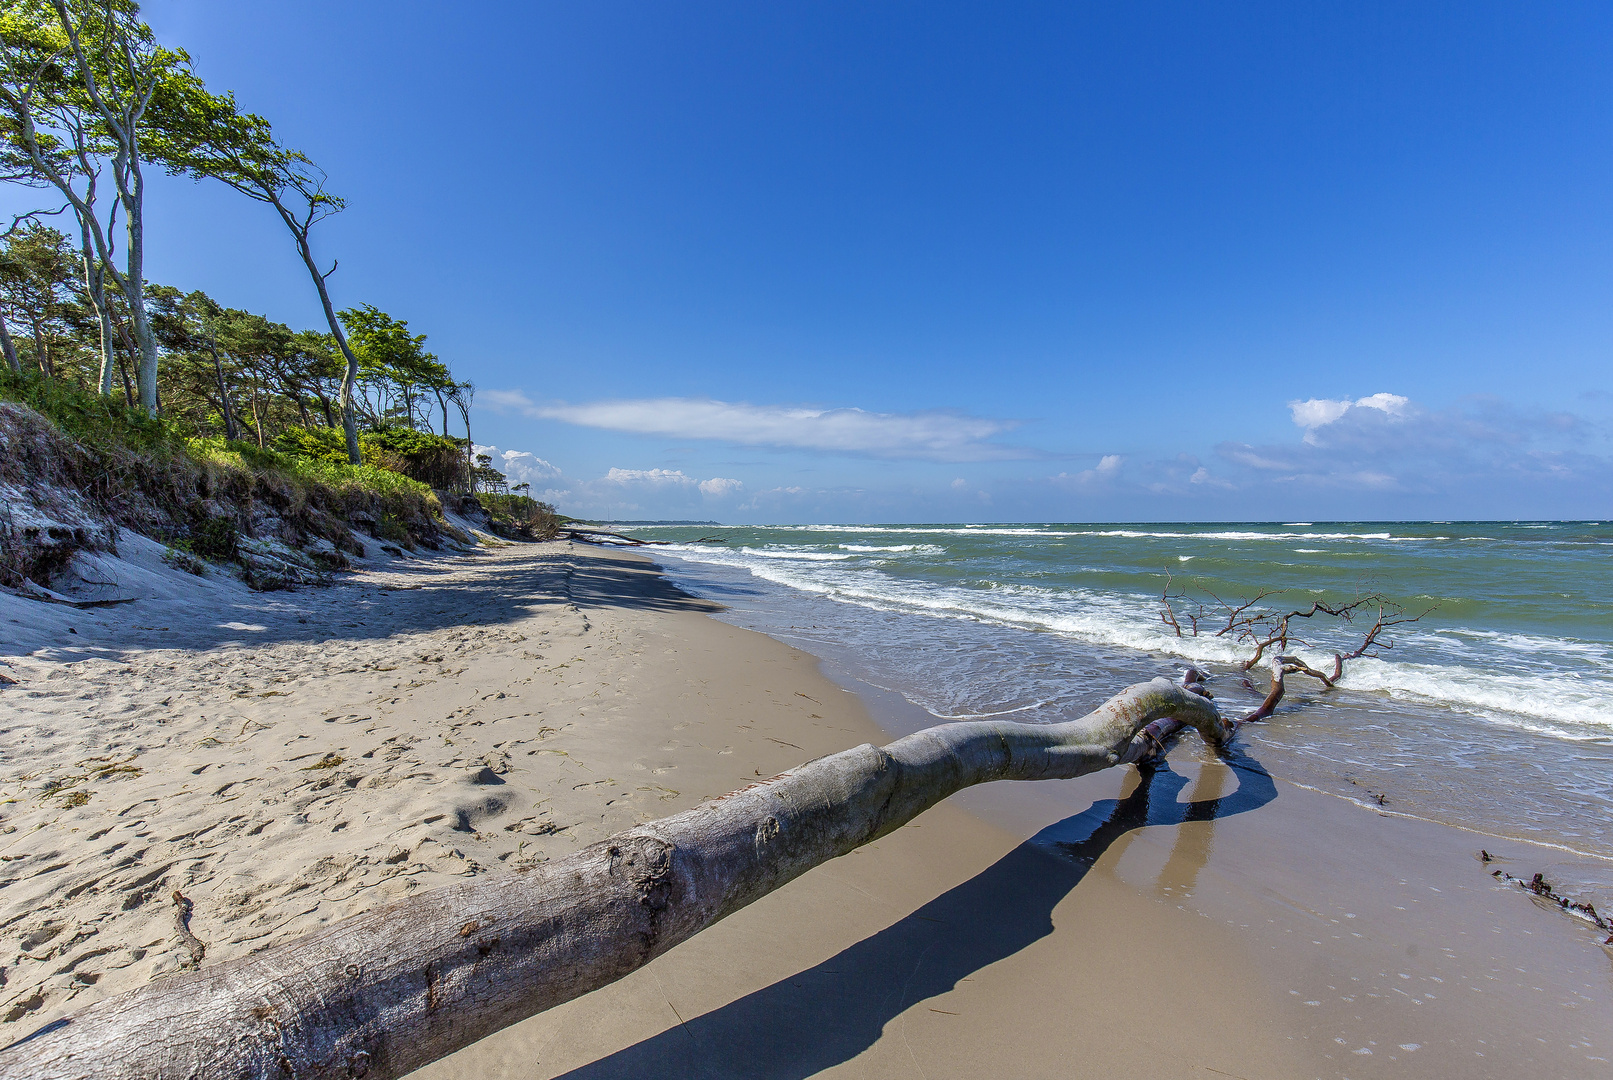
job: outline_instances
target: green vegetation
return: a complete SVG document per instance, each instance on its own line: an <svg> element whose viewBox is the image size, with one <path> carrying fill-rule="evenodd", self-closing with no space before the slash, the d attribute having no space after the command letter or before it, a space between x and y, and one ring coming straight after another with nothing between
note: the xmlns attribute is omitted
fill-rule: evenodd
<svg viewBox="0 0 1613 1080"><path fill-rule="evenodd" d="M8 512L0 523L0 578L47 580L77 548L111 546L119 525L169 541L173 564L204 573L203 558L252 566L277 558L262 542L310 545L328 564L359 548L353 526L391 544L435 546L442 524L437 492L452 493L456 510L478 511L466 498L490 492L492 529L506 536L541 538L554 533L554 508L508 489L503 475L473 455L470 423L471 383L460 381L406 321L367 303L339 309L327 286L335 262L313 250L313 227L345 206L310 158L278 142L266 119L240 110L232 94L208 91L184 50L159 44L134 0L16 0L0 6L0 182L38 198L0 237L0 401L28 406L0 408L0 476L20 483L53 514L110 525L51 527L66 537L20 539ZM320 301L324 326L297 330L252 311L226 307L204 293L146 280L144 254L160 241L146 230L141 177L152 169L226 185L279 217Z"/></svg>
<svg viewBox="0 0 1613 1080"><path fill-rule="evenodd" d="M446 528L439 499L429 486L376 464L352 465L258 447L255 443L186 435L176 422L146 414L62 380L36 374L0 373L0 478L22 486L32 501L62 520L82 520L86 512L103 521L161 539L172 548L170 564L197 574L205 572L203 561L240 563L252 581L253 560L243 550L243 537L251 536L321 553L326 571L346 565L341 553L363 553L355 528L379 540L410 547L437 547ZM66 535L29 538L0 521L0 584L17 585L23 577L46 583L76 551L113 547L116 532L79 527L57 531Z"/></svg>
<svg viewBox="0 0 1613 1080"><path fill-rule="evenodd" d="M0 182L38 191L38 210L21 214L0 237L0 353L11 374L36 371L178 422L188 435L250 441L265 449L292 428L335 433L352 466L366 462L364 433L399 428L448 436L452 409L466 431L457 457L441 446L401 456L417 478L440 489L475 490L469 426L470 383L455 380L447 364L424 349L426 337L370 303L338 310L327 285L335 264L314 255L311 230L345 204L324 187L324 173L304 154L279 144L265 119L239 110L232 94L209 92L184 50L159 44L134 0L17 0L0 8ZM155 167L197 180L215 180L276 212L320 298L326 325L320 330L293 330L260 314L224 307L206 295L146 281L143 257L153 241L145 229L143 170ZM43 223L65 202L72 226L57 229Z"/></svg>
<svg viewBox="0 0 1613 1080"><path fill-rule="evenodd" d="M490 516L489 528L499 535L524 540L548 539L554 536L561 525L570 520L556 513L552 506L524 495L510 494L481 494L477 499Z"/></svg>

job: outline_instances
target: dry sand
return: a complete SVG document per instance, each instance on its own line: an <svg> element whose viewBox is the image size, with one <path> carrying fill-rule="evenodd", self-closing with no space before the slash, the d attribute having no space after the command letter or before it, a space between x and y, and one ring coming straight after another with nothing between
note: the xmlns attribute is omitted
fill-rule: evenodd
<svg viewBox="0 0 1613 1080"><path fill-rule="evenodd" d="M811 658L767 638L709 619L640 560L562 544L508 546L470 555L384 560L330 589L258 595L229 580L200 581L171 572L133 536L98 571L148 600L86 612L0 594L0 652L17 684L0 688L0 918L8 948L0 957L0 1032L15 1037L85 1003L182 967L190 954L175 930L176 890L194 904L190 926L212 964L461 875L510 872L866 739L872 732L852 695L823 679Z"/></svg>
<svg viewBox="0 0 1613 1080"><path fill-rule="evenodd" d="M195 905L191 925L211 964L460 875L507 873L836 749L885 738L862 704L898 733L919 722L897 703L841 690L806 653L711 618L632 555L560 544L504 547L461 556L376 560L332 589L268 595L168 571L153 546L130 537L121 560L84 573L149 599L89 612L0 596L0 651L18 684L0 690L0 924L5 928L0 1041L190 961L175 923L177 889ZM1610 1076L1613 964L1590 931L1490 878L1474 855L1485 838L1371 811L1208 759L1188 743L1146 784L1134 768L1062 783L996 786L960 796L870 847L819 868L614 985L510 1028L417 1074L424 1079L499 1077L1301 1077ZM1525 874L1541 852L1508 842L1508 869Z"/></svg>

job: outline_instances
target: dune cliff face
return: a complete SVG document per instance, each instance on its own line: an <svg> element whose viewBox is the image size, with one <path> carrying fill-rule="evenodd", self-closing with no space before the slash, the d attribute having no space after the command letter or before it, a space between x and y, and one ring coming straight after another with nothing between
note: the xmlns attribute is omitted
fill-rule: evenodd
<svg viewBox="0 0 1613 1080"><path fill-rule="evenodd" d="M47 418L24 404L0 401L0 584L14 588L49 587L70 570L79 554L116 553L120 530L140 533L168 546L173 564L201 575L212 565L225 568L256 589L275 589L326 583L331 572L348 568L348 556L364 556L366 532L372 542L394 549L439 548L445 539L467 544L471 538L444 521L435 495L409 490L379 491L356 484L327 484L279 472L267 454L261 468L251 461L208 460L169 446L148 450L88 445L69 437Z"/></svg>

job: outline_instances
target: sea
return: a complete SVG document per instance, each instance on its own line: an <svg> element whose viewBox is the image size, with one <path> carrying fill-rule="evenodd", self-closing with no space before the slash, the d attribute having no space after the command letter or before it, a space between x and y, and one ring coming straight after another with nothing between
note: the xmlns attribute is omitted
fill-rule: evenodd
<svg viewBox="0 0 1613 1080"><path fill-rule="evenodd" d="M1245 749L1277 777L1353 801L1367 810L1429 819L1473 832L1475 848L1527 840L1560 888L1613 910L1613 522L1316 522L1135 524L632 525L630 534L667 543L644 549L684 590L726 605L721 617L811 651L845 684L874 688L936 723L988 717L1051 724L1080 716L1128 684L1200 665L1229 715L1253 709L1265 690L1264 674L1239 670L1250 646L1214 633L1225 621L1212 614L1266 593L1258 606L1287 611L1378 595L1416 621L1394 626L1375 655L1351 661L1337 690L1297 675L1275 717L1239 732ZM1331 672L1333 652L1352 649L1377 616L1375 604L1363 620L1296 620L1305 644L1294 650ZM1202 603L1207 613L1197 637L1180 614ZM1174 601L1180 633L1161 615L1167 593Z"/></svg>

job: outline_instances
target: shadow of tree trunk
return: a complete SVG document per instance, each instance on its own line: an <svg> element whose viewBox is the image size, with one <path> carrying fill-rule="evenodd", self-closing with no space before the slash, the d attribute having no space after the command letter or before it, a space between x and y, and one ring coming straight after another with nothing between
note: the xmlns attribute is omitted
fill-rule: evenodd
<svg viewBox="0 0 1613 1080"><path fill-rule="evenodd" d="M1176 801L1187 780L1164 764L1139 769L1139 782L1123 799L1103 801L1038 833L982 872L890 926L821 963L614 1054L566 1073L564 1080L597 1080L673 1076L709 1079L799 1080L856 1057L878 1040L886 1024L917 1003L953 989L960 980L1031 945L1053 931L1052 912L1111 846L1142 826L1205 822L1259 808L1278 796L1273 780L1257 762L1234 749L1222 757L1240 779L1234 794L1185 803ZM1208 844L1200 837L1172 852L1178 870L1196 870L1209 855Z"/></svg>

